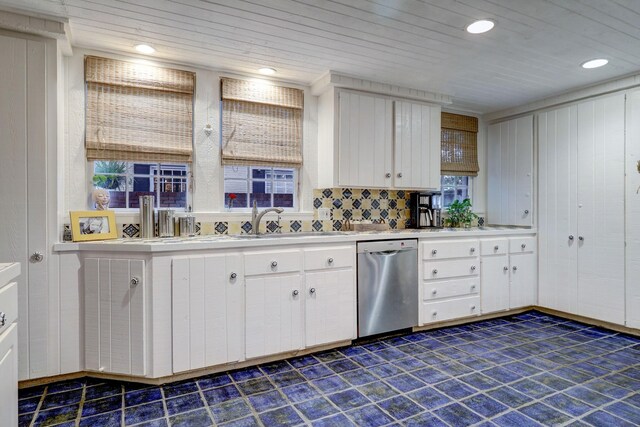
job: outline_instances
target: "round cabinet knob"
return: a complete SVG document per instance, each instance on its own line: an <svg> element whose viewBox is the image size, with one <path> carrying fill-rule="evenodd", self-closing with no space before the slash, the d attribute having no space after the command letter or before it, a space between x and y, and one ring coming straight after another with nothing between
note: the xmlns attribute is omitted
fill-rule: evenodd
<svg viewBox="0 0 640 427"><path fill-rule="evenodd" d="M474 305L470 307L471 311L475 311L476 307L475 305Z"/></svg>
<svg viewBox="0 0 640 427"><path fill-rule="evenodd" d="M524 214L527 215L529 214L529 210L524 210Z"/></svg>
<svg viewBox="0 0 640 427"><path fill-rule="evenodd" d="M130 285L132 286L136 286L140 283L140 279L137 277L132 277L130 280Z"/></svg>
<svg viewBox="0 0 640 427"><path fill-rule="evenodd" d="M432 250L432 255L436 256L435 255L437 254L437 250L435 249Z"/></svg>
<svg viewBox="0 0 640 427"><path fill-rule="evenodd" d="M472 291L476 289L476 285L472 285L471 288Z"/></svg>
<svg viewBox="0 0 640 427"><path fill-rule="evenodd" d="M272 261L271 264L271 268L276 268L278 264L277 261Z"/></svg>
<svg viewBox="0 0 640 427"><path fill-rule="evenodd" d="M432 314L433 317L436 317L438 313L436 312L438 311L433 311Z"/></svg>
<svg viewBox="0 0 640 427"><path fill-rule="evenodd" d="M433 290L432 291L432 295L436 295L437 294L437 290L435 289Z"/></svg>
<svg viewBox="0 0 640 427"><path fill-rule="evenodd" d="M235 272L230 274L230 279L233 280L237 278L237 274Z"/></svg>
<svg viewBox="0 0 640 427"><path fill-rule="evenodd" d="M526 244L521 244L521 248L524 249L526 248Z"/></svg>
<svg viewBox="0 0 640 427"><path fill-rule="evenodd" d="M580 241L584 241L584 237L583 236L579 236L578 239Z"/></svg>
<svg viewBox="0 0 640 427"><path fill-rule="evenodd" d="M292 294L294 297L299 295L299 291L297 290L293 290Z"/></svg>
<svg viewBox="0 0 640 427"><path fill-rule="evenodd" d="M397 176L398 178L402 178L403 174L402 173L398 173Z"/></svg>
<svg viewBox="0 0 640 427"><path fill-rule="evenodd" d="M314 288L310 288L310 291L309 289L310 294L314 294L316 291L316 289ZM295 292L297 292L296 290ZM296 295L295 293L294 295Z"/></svg>
<svg viewBox="0 0 640 427"><path fill-rule="evenodd" d="M36 263L40 262L44 259L44 255L43 254L39 252L34 252L30 257L30 261L34 263Z"/></svg>
<svg viewBox="0 0 640 427"><path fill-rule="evenodd" d="M385 176L387 178L391 178L391 173L386 173Z"/></svg>
<svg viewBox="0 0 640 427"><path fill-rule="evenodd" d="M573 235L569 235L568 238L571 242L572 241L574 240L574 236Z"/></svg>
<svg viewBox="0 0 640 427"><path fill-rule="evenodd" d="M333 264L334 260L333 258L328 258L328 264Z"/></svg>
<svg viewBox="0 0 640 427"><path fill-rule="evenodd" d="M0 312L0 327L6 326L5 325L7 320L6 314L4 312Z"/></svg>
<svg viewBox="0 0 640 427"><path fill-rule="evenodd" d="M517 266L513 266L512 270L513 268L513 271L517 271Z"/></svg>
<svg viewBox="0 0 640 427"><path fill-rule="evenodd" d="M508 267L506 266L504 267L503 268L503 269L505 272L508 271Z"/></svg>
<svg viewBox="0 0 640 427"><path fill-rule="evenodd" d="M435 269L431 272L435 275L439 272L437 271L439 270Z"/></svg>
<svg viewBox="0 0 640 427"><path fill-rule="evenodd" d="M476 266L474 265L471 266L471 271L475 271L476 270Z"/></svg>
<svg viewBox="0 0 640 427"><path fill-rule="evenodd" d="M495 246L494 247L494 251L498 251L499 250L499 246L497 245Z"/></svg>
<svg viewBox="0 0 640 427"><path fill-rule="evenodd" d="M472 255L475 251L475 248L473 247L471 248L470 249L470 253L472 253Z"/></svg>

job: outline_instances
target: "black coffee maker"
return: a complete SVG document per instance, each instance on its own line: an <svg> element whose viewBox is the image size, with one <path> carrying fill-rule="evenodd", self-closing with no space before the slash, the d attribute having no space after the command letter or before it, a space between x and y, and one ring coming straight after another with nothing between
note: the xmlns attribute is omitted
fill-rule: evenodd
<svg viewBox="0 0 640 427"><path fill-rule="evenodd" d="M409 228L442 228L442 197L441 192L414 192L410 194L410 213Z"/></svg>

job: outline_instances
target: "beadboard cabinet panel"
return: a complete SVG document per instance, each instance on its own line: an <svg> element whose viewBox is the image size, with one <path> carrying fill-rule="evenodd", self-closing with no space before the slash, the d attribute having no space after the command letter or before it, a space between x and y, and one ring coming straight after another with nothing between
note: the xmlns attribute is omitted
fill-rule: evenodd
<svg viewBox="0 0 640 427"><path fill-rule="evenodd" d="M627 94L626 107L626 181L626 216L626 316L626 326L640 329L640 219L640 110L640 89Z"/></svg>
<svg viewBox="0 0 640 427"><path fill-rule="evenodd" d="M172 270L173 372L179 372L243 360L243 354L244 292L241 254L232 252L217 255L174 257L172 261Z"/></svg>
<svg viewBox="0 0 640 427"><path fill-rule="evenodd" d="M533 116L529 115L497 124L490 125L488 131L488 203L487 213L489 224L529 226L533 224L533 169L534 165L533 158L534 151L533 142Z"/></svg>

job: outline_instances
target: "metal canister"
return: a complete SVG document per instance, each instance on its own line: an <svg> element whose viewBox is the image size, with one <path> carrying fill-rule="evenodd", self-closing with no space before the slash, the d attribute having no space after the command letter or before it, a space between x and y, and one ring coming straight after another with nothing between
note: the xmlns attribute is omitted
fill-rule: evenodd
<svg viewBox="0 0 640 427"><path fill-rule="evenodd" d="M174 237L175 221L174 222L175 215L175 211L172 209L163 209L158 211L158 233L159 237Z"/></svg>
<svg viewBox="0 0 640 427"><path fill-rule="evenodd" d="M196 232L195 227L195 217L190 215L186 215L181 217L178 219L180 236L194 236Z"/></svg>
<svg viewBox="0 0 640 427"><path fill-rule="evenodd" d="M140 224L140 238L151 238L155 237L155 226L154 215L155 197L152 195L139 196Z"/></svg>

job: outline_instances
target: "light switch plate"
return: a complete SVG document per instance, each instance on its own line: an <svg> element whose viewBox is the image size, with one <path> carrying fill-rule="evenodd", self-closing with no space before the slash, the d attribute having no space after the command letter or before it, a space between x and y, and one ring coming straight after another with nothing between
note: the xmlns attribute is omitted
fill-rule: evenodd
<svg viewBox="0 0 640 427"><path fill-rule="evenodd" d="M329 208L319 208L318 211L318 219L321 220L330 220L331 218L331 213Z"/></svg>

